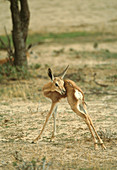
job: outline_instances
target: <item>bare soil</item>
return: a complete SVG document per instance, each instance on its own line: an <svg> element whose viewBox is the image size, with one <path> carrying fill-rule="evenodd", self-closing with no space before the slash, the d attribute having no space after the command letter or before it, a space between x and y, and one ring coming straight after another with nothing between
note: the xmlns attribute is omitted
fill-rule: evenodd
<svg viewBox="0 0 117 170"><path fill-rule="evenodd" d="M38 0L29 0L29 3L31 15L30 28L30 32L53 32L74 31L83 30L107 32L112 32L110 33L116 32L117 22L117 11L116 9L117 5L117 1L115 0L103 0L99 0L98 2L93 0L82 1L82 0L77 1L75 0L68 0L64 1L56 0L53 1L49 0L45 1L41 0L38 3ZM0 8L0 22L1 20L0 29L0 34L4 34L4 26L6 26L9 33L10 32L12 27L11 20L11 16L9 8L10 6L8 1L0 0L1 5Z"/></svg>
<svg viewBox="0 0 117 170"><path fill-rule="evenodd" d="M57 44L53 43L40 45L33 48L33 53L29 60L29 64L34 64L38 63L42 66L35 72L38 72L34 78L26 81L14 82L11 81L5 84L1 84L1 92L2 88L6 89L0 100L0 169L24 169L28 167L28 169L34 168L34 164L37 163L37 167L41 169L43 167L56 170L69 169L117 169L117 113L117 58L107 58L106 55L102 58L92 57L89 52L93 52L94 56L101 50L109 50L110 53L117 52L116 46L117 42L112 42L100 43L98 48L94 50L93 43L95 42L85 43L76 42L71 44ZM117 0L110 0L97 1L89 0L85 2L72 0L61 1L57 0L52 1L48 0L46 2L42 1L38 2L37 0L29 1L31 13L30 33L39 32L59 32L86 30L95 31L110 32L116 34L117 18L117 12L116 8L117 4ZM71 110L66 100L67 99L61 101L58 108L57 125L57 135L53 141L50 141L53 128L53 119L50 120L42 137L36 144L31 144L32 140L38 135L42 127L51 104L43 95L41 89L45 83L49 82L49 78L47 78L47 69L50 65L56 74L61 72L67 64L71 65L65 78L70 78L76 82L84 92L89 113L99 134L103 140L107 150L102 150L101 145L95 152L91 136L85 122L74 113ZM7 11L9 2L1 0L0 13L1 13L0 18L1 23L0 28L1 34L4 34L3 25L6 25L9 32L11 29L10 18L10 14L8 10ZM82 52L87 50L87 54L85 57L80 53L75 52ZM16 85L20 83L19 91L15 90ZM14 91L20 95L14 98ZM7 95L9 88L11 88L10 95ZM96 83L94 80L94 73L96 73ZM28 95L24 89L28 89ZM4 55L2 51L0 55Z"/></svg>

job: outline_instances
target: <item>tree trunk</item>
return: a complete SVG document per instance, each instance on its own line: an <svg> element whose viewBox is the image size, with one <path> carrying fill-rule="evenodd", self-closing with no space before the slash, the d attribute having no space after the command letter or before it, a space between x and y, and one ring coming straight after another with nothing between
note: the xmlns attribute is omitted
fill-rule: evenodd
<svg viewBox="0 0 117 170"><path fill-rule="evenodd" d="M22 28L24 41L26 42L27 37L28 33L29 20L30 14L28 6L27 0L20 0L21 6L20 19L21 17L21 26Z"/></svg>
<svg viewBox="0 0 117 170"><path fill-rule="evenodd" d="M26 40L28 32L29 19L30 15L28 5L27 0L23 0L17 1L19 0L10 0L10 6L12 17L13 28L12 35L14 47L14 64L17 66L27 66L26 47ZM21 10L19 10L19 9L19 4L20 2Z"/></svg>

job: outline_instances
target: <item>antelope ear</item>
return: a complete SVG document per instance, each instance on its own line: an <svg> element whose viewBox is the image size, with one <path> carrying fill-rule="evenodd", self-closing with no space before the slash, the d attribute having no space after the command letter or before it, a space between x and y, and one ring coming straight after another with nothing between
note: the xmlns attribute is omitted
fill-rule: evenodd
<svg viewBox="0 0 117 170"><path fill-rule="evenodd" d="M51 69L49 67L48 71L48 75L52 81L54 80L54 76Z"/></svg>
<svg viewBox="0 0 117 170"><path fill-rule="evenodd" d="M68 69L69 65L68 65L62 73L61 76L62 80L63 79Z"/></svg>

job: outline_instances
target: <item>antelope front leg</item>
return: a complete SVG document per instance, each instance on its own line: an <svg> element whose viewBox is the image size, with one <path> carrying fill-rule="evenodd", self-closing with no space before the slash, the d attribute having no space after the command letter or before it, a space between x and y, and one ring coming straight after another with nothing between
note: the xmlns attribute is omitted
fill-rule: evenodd
<svg viewBox="0 0 117 170"><path fill-rule="evenodd" d="M51 138L51 141L56 135L56 122L57 110L58 106L56 106L56 107L53 114L54 122L53 130Z"/></svg>
<svg viewBox="0 0 117 170"><path fill-rule="evenodd" d="M53 111L56 104L57 103L52 103L50 110L46 118L45 122L41 131L38 137L33 140L32 143L33 143L41 138L41 136L43 132L48 121Z"/></svg>

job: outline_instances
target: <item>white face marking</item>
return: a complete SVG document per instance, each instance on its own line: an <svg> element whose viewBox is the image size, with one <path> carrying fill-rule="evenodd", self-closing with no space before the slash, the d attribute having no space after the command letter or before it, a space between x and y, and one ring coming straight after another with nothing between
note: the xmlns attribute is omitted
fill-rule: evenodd
<svg viewBox="0 0 117 170"><path fill-rule="evenodd" d="M76 98L77 99L78 99L82 100L83 96L81 92L76 89L75 88L75 93L74 94Z"/></svg>

